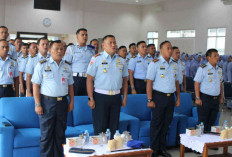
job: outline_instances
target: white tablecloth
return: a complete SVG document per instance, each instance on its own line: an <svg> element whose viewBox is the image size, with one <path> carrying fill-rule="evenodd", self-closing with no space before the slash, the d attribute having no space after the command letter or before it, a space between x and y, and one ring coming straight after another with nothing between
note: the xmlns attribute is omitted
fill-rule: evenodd
<svg viewBox="0 0 232 157"><path fill-rule="evenodd" d="M200 136L190 136L185 134L181 134L180 137L180 143L186 147L187 147L200 153L203 153L203 150L205 143L213 143L217 142L232 141L232 139L230 139L222 140L219 135L204 134Z"/></svg>
<svg viewBox="0 0 232 157"><path fill-rule="evenodd" d="M100 155L113 154L127 152L131 152L145 150L150 150L149 148L147 149L137 149L125 151L116 152L112 153L108 151L107 150L107 146L106 144L102 146L100 145L92 145L88 144L90 145L86 145L82 148L90 149L94 149L95 151L96 152L90 155L81 154L73 153L69 153L69 149L72 148L67 145L64 146L64 153L66 156L67 157L86 157L96 155ZM124 149L128 149L129 147L124 146Z"/></svg>

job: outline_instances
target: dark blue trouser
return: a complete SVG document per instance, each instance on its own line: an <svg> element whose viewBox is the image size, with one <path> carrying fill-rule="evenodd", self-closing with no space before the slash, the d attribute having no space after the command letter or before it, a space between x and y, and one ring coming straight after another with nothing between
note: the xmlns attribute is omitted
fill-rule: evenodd
<svg viewBox="0 0 232 157"><path fill-rule="evenodd" d="M134 83L135 89L137 94L146 94L146 82L143 80L138 79L134 79Z"/></svg>
<svg viewBox="0 0 232 157"><path fill-rule="evenodd" d="M107 130L109 128L111 132L111 139L112 139L115 133L118 128L119 122L120 111L122 103L121 96L120 94L114 95L107 95L101 94L94 92L95 107L96 108L92 110L93 125L94 129L94 134L97 135L102 132L106 132L106 128Z"/></svg>
<svg viewBox="0 0 232 157"><path fill-rule="evenodd" d="M219 97L220 96L214 97L200 93L200 97L202 101L202 106L197 106L198 118L198 123L200 124L202 121L204 124L204 131L211 131L211 126L213 126L216 120L218 112L219 112Z"/></svg>
<svg viewBox="0 0 232 157"><path fill-rule="evenodd" d="M23 80L24 93L25 94L21 94L20 92L20 97L25 97L26 95L26 82L27 81ZM20 86L21 86L21 85L20 84ZM32 91L32 88L31 89Z"/></svg>
<svg viewBox="0 0 232 157"><path fill-rule="evenodd" d="M0 98L5 97L14 97L15 95L14 91L13 90L12 85L8 85L7 87L0 87Z"/></svg>
<svg viewBox="0 0 232 157"><path fill-rule="evenodd" d="M40 156L43 157L63 157L63 149L62 144L65 144L65 134L67 118L68 108L68 102L67 98L63 98L63 100L62 101L52 100L45 98L41 95L41 104L43 108L43 115L39 115L40 127L41 131L40 146Z"/></svg>
<svg viewBox="0 0 232 157"><path fill-rule="evenodd" d="M74 96L86 96L87 94L86 83L86 79L85 77L73 76L74 82Z"/></svg>
<svg viewBox="0 0 232 157"><path fill-rule="evenodd" d="M169 126L172 120L173 116L175 101L174 95L170 96L155 94L153 90L153 99L155 104L155 108L152 108L152 118L150 127L150 131L151 149L152 149L156 152L160 150L166 150L166 137Z"/></svg>

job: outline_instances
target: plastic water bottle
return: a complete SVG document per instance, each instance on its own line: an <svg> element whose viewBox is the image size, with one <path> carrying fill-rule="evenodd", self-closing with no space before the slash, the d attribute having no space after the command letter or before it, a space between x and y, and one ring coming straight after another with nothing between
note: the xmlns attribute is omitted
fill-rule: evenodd
<svg viewBox="0 0 232 157"><path fill-rule="evenodd" d="M88 144L89 142L89 134L88 130L85 130L84 135L85 140L85 144Z"/></svg>
<svg viewBox="0 0 232 157"><path fill-rule="evenodd" d="M108 128L105 134L106 137L108 141L110 140L111 136L110 128L109 130Z"/></svg>
<svg viewBox="0 0 232 157"><path fill-rule="evenodd" d="M223 124L223 128L226 129L228 128L228 123L226 119Z"/></svg>
<svg viewBox="0 0 232 157"><path fill-rule="evenodd" d="M116 132L114 136L114 140L117 136L121 136L118 129L117 131L116 129Z"/></svg>
<svg viewBox="0 0 232 157"><path fill-rule="evenodd" d="M204 125L202 121L200 125L201 133L202 134L204 134Z"/></svg>

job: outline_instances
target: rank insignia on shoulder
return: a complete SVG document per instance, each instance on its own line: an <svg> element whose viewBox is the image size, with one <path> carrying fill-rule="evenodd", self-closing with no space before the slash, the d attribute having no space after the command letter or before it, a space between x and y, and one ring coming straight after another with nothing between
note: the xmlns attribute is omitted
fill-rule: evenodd
<svg viewBox="0 0 232 157"><path fill-rule="evenodd" d="M222 68L222 66L218 65L219 68Z"/></svg>
<svg viewBox="0 0 232 157"><path fill-rule="evenodd" d="M35 55L33 56L30 57L33 58L37 56L38 55Z"/></svg>
<svg viewBox="0 0 232 157"><path fill-rule="evenodd" d="M132 56L132 58L136 58L136 56Z"/></svg>
<svg viewBox="0 0 232 157"><path fill-rule="evenodd" d="M92 49L95 49L95 47L91 45L86 46L90 48Z"/></svg>
<svg viewBox="0 0 232 157"><path fill-rule="evenodd" d="M153 62L155 63L160 60L158 59L154 59Z"/></svg>
<svg viewBox="0 0 232 157"><path fill-rule="evenodd" d="M173 59L172 61L176 63L178 62Z"/></svg>
<svg viewBox="0 0 232 157"><path fill-rule="evenodd" d="M71 63L65 60L65 64L66 63L69 65L71 65Z"/></svg>
<svg viewBox="0 0 232 157"><path fill-rule="evenodd" d="M205 68L207 65L206 66L205 64L201 66L201 68Z"/></svg>
<svg viewBox="0 0 232 157"><path fill-rule="evenodd" d="M95 58L99 56L101 54L99 53L93 56L95 57Z"/></svg>
<svg viewBox="0 0 232 157"><path fill-rule="evenodd" d="M48 60L45 59L41 61L40 60L40 64L42 64L46 62Z"/></svg>

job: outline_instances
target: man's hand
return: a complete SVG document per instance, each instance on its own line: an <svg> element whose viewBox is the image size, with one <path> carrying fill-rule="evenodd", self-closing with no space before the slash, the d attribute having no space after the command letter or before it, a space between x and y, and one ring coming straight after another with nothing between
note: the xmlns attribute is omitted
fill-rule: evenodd
<svg viewBox="0 0 232 157"><path fill-rule="evenodd" d="M41 105L40 106L36 106L35 108L35 112L39 115L42 115L43 113L43 109Z"/></svg>
<svg viewBox="0 0 232 157"><path fill-rule="evenodd" d="M27 93L27 97L32 97L32 93L28 91Z"/></svg>
<svg viewBox="0 0 232 157"><path fill-rule="evenodd" d="M186 92L186 88L184 88L183 87L182 92Z"/></svg>
<svg viewBox="0 0 232 157"><path fill-rule="evenodd" d="M123 98L122 105L122 107L125 107L127 102L127 99L125 98Z"/></svg>
<svg viewBox="0 0 232 157"><path fill-rule="evenodd" d="M178 107L180 106L180 99L177 99L176 103L175 101L175 106Z"/></svg>
<svg viewBox="0 0 232 157"><path fill-rule="evenodd" d="M93 109L95 108L95 102L92 98L92 100L88 101L88 104L92 110Z"/></svg>
<svg viewBox="0 0 232 157"><path fill-rule="evenodd" d="M148 102L147 105L149 108L155 108L155 105L154 101L150 101L152 102Z"/></svg>
<svg viewBox="0 0 232 157"><path fill-rule="evenodd" d="M198 106L202 106L202 100L200 98L199 100L195 100L195 102Z"/></svg>
<svg viewBox="0 0 232 157"><path fill-rule="evenodd" d="M74 103L70 103L68 107L68 112L71 112L72 111L74 107Z"/></svg>
<svg viewBox="0 0 232 157"><path fill-rule="evenodd" d="M131 90L132 94L137 94L136 90L134 89Z"/></svg>
<svg viewBox="0 0 232 157"><path fill-rule="evenodd" d="M20 89L20 94L24 95L25 91L22 85Z"/></svg>
<svg viewBox="0 0 232 157"><path fill-rule="evenodd" d="M220 98L220 104L223 104L223 98Z"/></svg>

